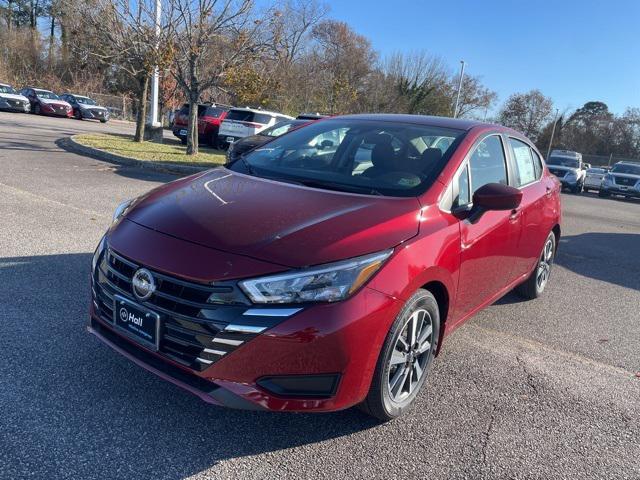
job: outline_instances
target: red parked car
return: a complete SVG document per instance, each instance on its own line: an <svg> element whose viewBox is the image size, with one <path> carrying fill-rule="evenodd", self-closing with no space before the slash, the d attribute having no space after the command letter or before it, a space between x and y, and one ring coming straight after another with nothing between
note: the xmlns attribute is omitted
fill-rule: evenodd
<svg viewBox="0 0 640 480"><path fill-rule="evenodd" d="M383 421L398 416L413 403L446 336L475 313L515 288L525 298L538 298L547 285L560 234L560 184L547 169L536 147L519 133L503 127L471 121L407 115L355 115L327 119L296 129L242 156L232 164L169 183L117 208L112 225L93 254L91 332L111 347L148 370L214 404L242 408L287 411L331 411L357 405Z"/></svg>
<svg viewBox="0 0 640 480"><path fill-rule="evenodd" d="M69 117L73 117L73 110L71 105L52 92L47 90L29 87L25 87L20 93L29 99L30 103L31 112L38 115Z"/></svg>
<svg viewBox="0 0 640 480"><path fill-rule="evenodd" d="M206 143L214 148L217 147L217 140L220 124L226 116L230 107L221 105L201 104L198 107L198 131L199 141ZM180 139L183 144L187 144L187 134L189 111L189 104L185 103L179 111L175 115L172 129L173 135Z"/></svg>

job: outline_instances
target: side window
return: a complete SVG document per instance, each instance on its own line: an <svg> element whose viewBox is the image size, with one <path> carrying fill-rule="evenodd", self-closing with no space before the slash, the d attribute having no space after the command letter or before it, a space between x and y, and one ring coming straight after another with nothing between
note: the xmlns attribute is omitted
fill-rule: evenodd
<svg viewBox="0 0 640 480"><path fill-rule="evenodd" d="M500 136L493 135L486 138L478 144L471 156L469 161L472 191L471 195L481 187L489 183L497 183L508 184L504 150Z"/></svg>
<svg viewBox="0 0 640 480"><path fill-rule="evenodd" d="M469 204L471 200L470 198L469 177L468 173L469 169L468 165L458 174L458 178L454 181L457 183L458 191L457 195L453 200L452 208L454 209Z"/></svg>
<svg viewBox="0 0 640 480"><path fill-rule="evenodd" d="M537 176L536 170L533 159L531 148L525 143L519 140L513 138L509 138L509 142L513 151L516 168L516 178L518 186L526 185L536 180Z"/></svg>
<svg viewBox="0 0 640 480"><path fill-rule="evenodd" d="M534 167L536 174L536 179L538 179L541 177L543 169L542 162L540 157L532 148L531 151L533 158Z"/></svg>

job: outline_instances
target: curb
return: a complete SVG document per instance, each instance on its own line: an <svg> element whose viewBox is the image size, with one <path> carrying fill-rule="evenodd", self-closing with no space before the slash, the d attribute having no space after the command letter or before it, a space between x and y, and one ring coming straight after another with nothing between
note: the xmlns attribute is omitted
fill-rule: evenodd
<svg viewBox="0 0 640 480"><path fill-rule="evenodd" d="M76 135L74 135L60 140L60 145L80 154L111 163L167 173L175 173L187 175L198 173L215 167L202 167L160 163L158 162L140 160L112 153L95 148L86 146L81 144L75 140Z"/></svg>

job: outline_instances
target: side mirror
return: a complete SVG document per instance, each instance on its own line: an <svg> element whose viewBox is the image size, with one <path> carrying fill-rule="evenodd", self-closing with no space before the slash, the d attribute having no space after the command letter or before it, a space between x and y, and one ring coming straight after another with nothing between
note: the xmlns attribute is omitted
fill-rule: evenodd
<svg viewBox="0 0 640 480"><path fill-rule="evenodd" d="M515 209L520 205L522 198L522 192L514 187L498 183L489 183L479 188L473 195L473 203L474 207L479 208L485 211L494 210L511 210Z"/></svg>
<svg viewBox="0 0 640 480"><path fill-rule="evenodd" d="M486 211L500 211L513 210L519 207L522 199L522 192L514 187L498 183L489 183L479 188L473 195L473 207L463 216L472 223L477 222Z"/></svg>

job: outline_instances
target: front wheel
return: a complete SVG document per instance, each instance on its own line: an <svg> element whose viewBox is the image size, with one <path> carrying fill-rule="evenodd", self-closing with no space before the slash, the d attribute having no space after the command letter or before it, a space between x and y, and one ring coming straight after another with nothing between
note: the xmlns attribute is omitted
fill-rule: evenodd
<svg viewBox="0 0 640 480"><path fill-rule="evenodd" d="M544 291L547 285L550 276L551 268L555 259L556 245L556 239L554 231L549 233L535 268L527 280L515 289L523 297L529 299L534 299L539 297Z"/></svg>
<svg viewBox="0 0 640 480"><path fill-rule="evenodd" d="M425 382L438 345L440 330L440 322L438 304L434 297L429 291L420 289L408 300L396 318L389 331L378 360L368 395L361 405L362 410L382 421L389 421L399 416L411 406Z"/></svg>
<svg viewBox="0 0 640 480"><path fill-rule="evenodd" d="M34 110L34 114L39 115L41 114L41 108L39 104L36 104Z"/></svg>
<svg viewBox="0 0 640 480"><path fill-rule="evenodd" d="M602 190L601 189L598 193L598 196L602 198L608 198L610 197L610 193Z"/></svg>

